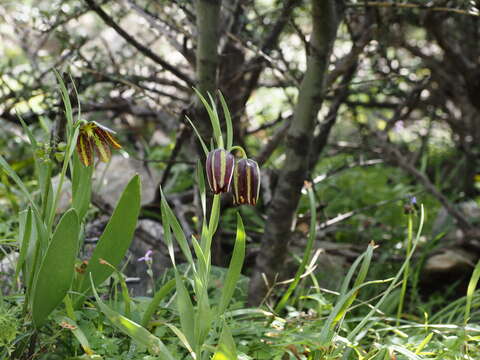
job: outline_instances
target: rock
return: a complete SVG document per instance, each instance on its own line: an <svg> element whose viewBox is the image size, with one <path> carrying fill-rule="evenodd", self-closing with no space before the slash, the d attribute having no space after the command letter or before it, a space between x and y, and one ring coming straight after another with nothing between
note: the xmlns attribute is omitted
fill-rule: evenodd
<svg viewBox="0 0 480 360"><path fill-rule="evenodd" d="M428 258L423 269L425 276L430 276L438 274L455 273L462 273L473 269L477 257L474 255L458 248L453 248L451 249L444 249L442 253L434 255Z"/></svg>
<svg viewBox="0 0 480 360"><path fill-rule="evenodd" d="M140 176L142 184L142 204L150 203L153 199L159 182L160 176L157 172L149 168L147 169L145 164L141 161L115 154L112 157L109 163L99 163L96 168L94 174L94 182L93 189L113 208L116 204L125 187L133 176L138 173Z"/></svg>
<svg viewBox="0 0 480 360"><path fill-rule="evenodd" d="M0 294L10 294L15 285L14 282L14 277L16 269L16 265L18 260L19 254L18 252L12 252L4 256L0 261Z"/></svg>
<svg viewBox="0 0 480 360"><path fill-rule="evenodd" d="M421 291L424 295L428 295L437 292L453 291L454 298L460 297L465 295L468 284L475 265L479 258L478 254L466 251L458 246L451 248L445 248L432 255L427 259L420 276Z"/></svg>

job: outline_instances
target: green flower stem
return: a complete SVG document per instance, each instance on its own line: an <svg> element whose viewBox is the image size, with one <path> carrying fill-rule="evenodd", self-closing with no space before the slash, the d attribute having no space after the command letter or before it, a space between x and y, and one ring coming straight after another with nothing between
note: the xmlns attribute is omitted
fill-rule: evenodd
<svg viewBox="0 0 480 360"><path fill-rule="evenodd" d="M239 151L241 154L242 158L246 159L247 157L247 155L244 149L240 146L239 146L235 145L237 146L232 146L230 150L232 151L230 152Z"/></svg>
<svg viewBox="0 0 480 360"><path fill-rule="evenodd" d="M65 155L60 176L60 180L54 197L53 206L48 220L47 227L47 234L50 234L55 216L56 210L65 179L66 174L71 157L73 153L73 148L75 147L78 134L77 130L80 124L78 121L71 134L68 136L66 149L65 151Z"/></svg>

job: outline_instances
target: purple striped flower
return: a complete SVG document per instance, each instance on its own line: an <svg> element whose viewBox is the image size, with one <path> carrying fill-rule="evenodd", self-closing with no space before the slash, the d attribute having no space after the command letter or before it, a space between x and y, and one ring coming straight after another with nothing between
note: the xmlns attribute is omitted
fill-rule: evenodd
<svg viewBox="0 0 480 360"><path fill-rule="evenodd" d="M233 191L234 203L238 205L245 204L256 205L259 197L260 185L260 172L258 164L254 160L248 159L242 159L237 162L235 167L233 179Z"/></svg>
<svg viewBox="0 0 480 360"><path fill-rule="evenodd" d="M234 156L230 153L223 149L217 149L212 151L207 155L206 166L207 177L210 188L214 194L218 194L222 192L228 192L230 188L230 184L232 179L235 162Z"/></svg>

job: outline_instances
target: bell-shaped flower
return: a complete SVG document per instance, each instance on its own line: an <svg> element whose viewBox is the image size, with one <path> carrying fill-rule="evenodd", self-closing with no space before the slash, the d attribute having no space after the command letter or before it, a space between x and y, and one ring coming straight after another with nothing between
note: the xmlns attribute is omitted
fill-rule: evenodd
<svg viewBox="0 0 480 360"><path fill-rule="evenodd" d="M238 160L234 170L233 183L233 193L234 203L238 205L245 204L256 205L259 197L260 187L260 170L258 165L254 160L243 158L245 159Z"/></svg>
<svg viewBox="0 0 480 360"><path fill-rule="evenodd" d="M224 149L216 149L207 154L206 167L207 178L210 188L214 194L218 194L222 192L228 192L230 188L235 162L235 159L233 155Z"/></svg>

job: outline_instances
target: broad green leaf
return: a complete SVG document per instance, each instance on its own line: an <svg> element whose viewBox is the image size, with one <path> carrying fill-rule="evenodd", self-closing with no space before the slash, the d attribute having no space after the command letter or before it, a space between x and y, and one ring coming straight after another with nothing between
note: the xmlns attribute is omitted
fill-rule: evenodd
<svg viewBox="0 0 480 360"><path fill-rule="evenodd" d="M213 360L234 360L238 359L235 343L230 330L226 323L225 323L223 327L218 346L216 351L212 359Z"/></svg>
<svg viewBox="0 0 480 360"><path fill-rule="evenodd" d="M73 279L75 258L78 248L78 241L80 228L77 214L75 210L71 209L63 215L54 233L51 241L48 247L37 275L34 288L32 308L33 320L36 327L40 327L44 323L48 316L62 301L70 287Z"/></svg>
<svg viewBox="0 0 480 360"><path fill-rule="evenodd" d="M91 197L91 186L92 182L91 179L93 171L93 166L84 166L80 161L76 152L73 155L73 164L72 187L72 207L76 209L81 223L88 209L90 203Z"/></svg>
<svg viewBox="0 0 480 360"><path fill-rule="evenodd" d="M160 339L152 334L145 328L115 311L102 302L95 288L92 277L90 275L90 281L92 289L98 305L103 314L105 315L114 326L140 344L146 347L152 355L163 355L165 357L161 359L174 360L175 359Z"/></svg>
<svg viewBox="0 0 480 360"><path fill-rule="evenodd" d="M50 237L46 230L45 224L38 213L32 210L32 228L26 251L24 265L24 270L25 282L27 286L26 292L30 305L33 299L32 297L34 286L35 277L38 273L45 253L49 244Z"/></svg>
<svg viewBox="0 0 480 360"><path fill-rule="evenodd" d="M124 257L132 241L140 209L141 201L141 184L139 176L135 175L130 181L126 187L105 229L100 238L86 269L85 274L92 274L93 283L97 286L103 282L110 276L113 271L111 267L100 263L101 258L116 268ZM80 291L83 292L90 287L88 281L84 281Z"/></svg>
<svg viewBox="0 0 480 360"><path fill-rule="evenodd" d="M222 315L226 310L235 290L238 279L239 279L245 256L245 241L246 237L242 220L239 214L237 212L237 230L235 243L233 253L224 283L218 310L218 314Z"/></svg>

